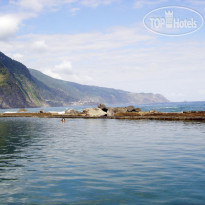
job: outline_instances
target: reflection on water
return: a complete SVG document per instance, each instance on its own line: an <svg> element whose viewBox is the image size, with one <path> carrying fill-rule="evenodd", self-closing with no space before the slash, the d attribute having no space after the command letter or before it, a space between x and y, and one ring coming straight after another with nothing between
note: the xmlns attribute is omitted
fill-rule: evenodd
<svg viewBox="0 0 205 205"><path fill-rule="evenodd" d="M204 204L205 182L205 124L196 122L174 122L152 121L118 120L94 119L70 119L63 123L58 119L18 118L0 119L0 190L2 203L30 203L34 204L39 203L45 204L49 203L58 204L70 203L75 204L170 204Z"/></svg>
<svg viewBox="0 0 205 205"><path fill-rule="evenodd" d="M11 120L9 118L3 121L1 119L0 128L0 137L1 135L0 142L0 154L14 154L14 153L19 151L22 147L29 146L30 142L31 141L35 139L35 136L33 136L34 130L35 132L38 127L37 128L35 123L34 125L31 121L23 120L19 120L15 119Z"/></svg>

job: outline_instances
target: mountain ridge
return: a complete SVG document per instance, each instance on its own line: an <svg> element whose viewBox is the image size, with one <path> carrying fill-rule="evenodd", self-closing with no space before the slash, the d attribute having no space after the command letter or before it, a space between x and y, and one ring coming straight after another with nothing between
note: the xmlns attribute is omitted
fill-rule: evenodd
<svg viewBox="0 0 205 205"><path fill-rule="evenodd" d="M145 93L134 93L117 89L94 86L88 85L84 85L72 82L56 79L46 75L39 71L34 69L28 69L26 66L19 62L10 58L1 52L0 53L0 108L42 107L47 106L56 107L60 106L75 105L93 105L101 103L110 104L138 104L151 103L168 102L168 100L163 96L159 94Z"/></svg>
<svg viewBox="0 0 205 205"><path fill-rule="evenodd" d="M168 100L161 95L160 94L144 93L134 93L117 89L101 87L97 86L83 85L77 83L56 79L51 77L44 74L39 71L32 69L30 69L31 75L36 79L45 84L49 87L53 87L54 88L58 87L69 95L69 94L77 100L79 100L74 102L75 106L77 104L76 103L80 105L91 104L97 104L101 103L110 104L138 104L149 103L168 102ZM67 93L71 91L73 92L69 93Z"/></svg>

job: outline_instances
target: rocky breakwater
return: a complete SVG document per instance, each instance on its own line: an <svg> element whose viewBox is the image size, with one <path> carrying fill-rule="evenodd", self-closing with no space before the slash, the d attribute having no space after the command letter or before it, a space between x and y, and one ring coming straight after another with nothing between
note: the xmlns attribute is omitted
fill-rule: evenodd
<svg viewBox="0 0 205 205"><path fill-rule="evenodd" d="M75 117L89 117L93 118L106 117L113 117L118 116L122 114L123 114L124 117L124 114L129 113L136 113L134 114L141 112L141 109L139 108L135 108L134 106L122 107L107 107L103 104L101 104L96 108L87 108L85 109L81 112L79 112L73 109L65 111L65 118L66 116Z"/></svg>
<svg viewBox="0 0 205 205"><path fill-rule="evenodd" d="M120 107L107 107L103 104L101 104L97 107L100 109L105 112L105 116L110 117L114 117L122 114L124 116L127 112L127 114L134 113L136 114L142 111L141 110L140 108L135 108L134 106Z"/></svg>
<svg viewBox="0 0 205 205"><path fill-rule="evenodd" d="M83 111L85 115L83 116L92 117L102 117L112 119L134 119L139 120L139 119L160 120L194 120L205 121L205 111L185 111L182 113L165 113L152 110L148 112L143 111L139 108L135 108L134 106L120 107L107 107L103 104L99 104L98 108L89 108ZM89 112L85 111L89 109ZM94 111L95 115L92 114Z"/></svg>
<svg viewBox="0 0 205 205"><path fill-rule="evenodd" d="M123 114L123 116L127 113L136 113L134 114L141 112L141 109L139 108L135 108L134 106L122 107L107 107L103 104L101 104L96 108L87 108L82 111L83 112L78 112L78 111L71 109L73 110L67 110L65 113L65 115L67 115L71 117L76 117L74 116L83 117L100 118L100 117L115 118L115 117L120 115Z"/></svg>
<svg viewBox="0 0 205 205"><path fill-rule="evenodd" d="M107 107L103 104L101 104L96 108L87 108L80 112L74 109L66 110L64 114L54 113L47 113L41 110L37 113L20 112L16 113L2 113L1 112L0 117L30 117L51 118L97 118L118 119L133 119L138 120L142 119L155 120L187 120L204 121L205 123L205 111L185 111L182 113L165 113L152 110L148 112L141 111L141 109L139 108L135 108L134 106L120 107Z"/></svg>

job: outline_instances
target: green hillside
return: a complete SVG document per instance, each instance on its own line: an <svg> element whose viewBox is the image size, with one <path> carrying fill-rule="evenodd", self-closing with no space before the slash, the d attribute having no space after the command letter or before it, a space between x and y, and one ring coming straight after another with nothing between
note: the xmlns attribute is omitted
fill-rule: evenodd
<svg viewBox="0 0 205 205"><path fill-rule="evenodd" d="M108 88L93 86L83 85L71 82L55 79L44 74L39 71L32 69L29 70L26 66L19 62L12 59L0 52L0 108L14 108L31 107L56 106L79 105L87 105L103 103L108 104L135 104L152 103L167 102L168 100L161 95L157 94L157 95L150 93L134 93Z"/></svg>
<svg viewBox="0 0 205 205"><path fill-rule="evenodd" d="M48 101L52 101L53 97L61 99L61 103L67 104L68 103L67 99L71 98L70 103L79 104L96 104L100 103L113 104L135 104L152 103L167 102L168 100L161 95L157 94L147 93L138 93L138 94L115 89L93 86L89 86L61 80L55 79L44 74L36 70L30 69L30 73L35 78L33 78L36 83L40 88L40 92L43 97ZM64 99L62 95L64 93L66 99ZM52 94L55 93L55 96Z"/></svg>
<svg viewBox="0 0 205 205"><path fill-rule="evenodd" d="M38 89L39 89L33 80L28 69L22 64L18 62L13 60L2 53L0 51L0 108L8 108L29 107L44 106L43 100L40 95Z"/></svg>

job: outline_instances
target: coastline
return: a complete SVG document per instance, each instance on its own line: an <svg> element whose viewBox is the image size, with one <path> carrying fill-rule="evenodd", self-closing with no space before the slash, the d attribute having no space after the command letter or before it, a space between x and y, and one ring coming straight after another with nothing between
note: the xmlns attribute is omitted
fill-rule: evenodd
<svg viewBox="0 0 205 205"><path fill-rule="evenodd" d="M179 121L177 120L188 121L205 121L205 111L190 111L186 112L180 113L175 113L151 112L128 112L122 113L124 112L119 112L115 114L112 116L93 116L85 115L84 113L80 113L76 115L68 114L48 113L0 113L0 118L11 117L27 117L48 118L72 118L93 119L122 119L143 120L174 120Z"/></svg>

